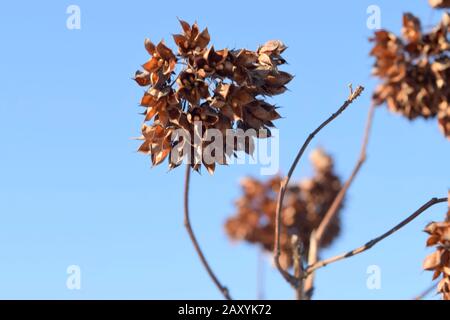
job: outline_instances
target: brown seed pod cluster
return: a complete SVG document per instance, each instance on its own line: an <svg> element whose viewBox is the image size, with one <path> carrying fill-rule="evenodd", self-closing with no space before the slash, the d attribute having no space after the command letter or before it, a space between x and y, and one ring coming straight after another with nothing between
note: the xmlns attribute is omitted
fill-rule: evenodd
<svg viewBox="0 0 450 320"><path fill-rule="evenodd" d="M427 33L422 30L420 19L407 12L403 17L402 38L386 30L377 31L371 41L375 43L370 53L376 60L374 65L373 74L381 79L382 83L377 87L373 95L374 104L380 105L385 103L391 111L401 114L411 120L419 117L426 118L438 118L438 124L445 137L450 138L450 86L448 82L450 78L450 44L448 38L448 34L450 27L450 13L444 13L442 20L434 29Z"/></svg>
<svg viewBox="0 0 450 320"><path fill-rule="evenodd" d="M269 41L254 51L246 49L225 49L217 50L210 44L210 36L207 28L201 32L196 22L192 25L180 20L182 33L173 36L178 52L174 52L162 41L156 45L146 38L145 47L151 57L135 75L135 80L140 86L148 87L141 101L141 105L145 108L145 122L152 122L142 126L142 137L144 141L138 150L151 156L152 164L157 166L169 156L169 167L174 168L181 164L186 150L190 150L190 164L197 171L203 164L210 173L214 172L216 163L225 164L229 156L236 156L236 152L243 151L249 154L253 153L253 139L270 136L270 128L274 127L273 121L280 118L275 106L266 101L267 97L278 95L286 91L286 85L294 77L278 68L286 62L281 55L286 47L281 41L275 40ZM201 153L210 143L205 138L209 129L218 129L224 136L228 133L253 129L257 132L248 137L245 143L235 143L231 146L224 146L222 155L218 155L213 162L206 163L202 158ZM185 130L189 135L179 137L173 134L178 129ZM196 136L200 142L193 143Z"/></svg>
<svg viewBox="0 0 450 320"><path fill-rule="evenodd" d="M332 158L319 148L311 154L310 158L315 170L315 176L304 180L297 184L289 186L286 192L284 204L282 209L281 250L280 263L286 268L293 266L291 237L296 234L300 239L306 252L309 245L309 239L312 231L318 227L334 199L341 188L341 182L334 172ZM244 178L241 183L243 194L235 203L237 211L235 215L229 218L225 224L226 233L233 240L238 240L260 245L265 251L272 251L274 247L275 221L277 197L280 187L281 177L277 176L265 182L251 178ZM340 232L339 212L330 225L319 246L321 248L330 245Z"/></svg>
<svg viewBox="0 0 450 320"><path fill-rule="evenodd" d="M450 0L429 0L429 4L434 8L439 8L437 9L444 8L450 8Z"/></svg>
<svg viewBox="0 0 450 320"><path fill-rule="evenodd" d="M434 271L433 280L442 275L442 279L438 282L438 292L442 294L444 300L450 300L450 199L449 201L449 207L446 219L444 222L433 222L427 225L425 232L429 234L426 245L436 247L436 251L426 257L423 264L424 270Z"/></svg>

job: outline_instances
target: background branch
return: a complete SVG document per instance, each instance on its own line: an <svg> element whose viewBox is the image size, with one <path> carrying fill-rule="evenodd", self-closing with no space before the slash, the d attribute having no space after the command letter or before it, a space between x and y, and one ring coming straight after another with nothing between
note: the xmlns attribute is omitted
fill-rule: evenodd
<svg viewBox="0 0 450 320"><path fill-rule="evenodd" d="M432 198L407 218L388 231L363 245L355 249L345 253L326 259L320 261L310 266L306 270L306 275L312 272L329 264L351 257L361 253L368 250L374 246L379 242L388 237L394 233L399 230L412 221L429 208L436 204L445 202L449 199L446 198Z"/></svg>
<svg viewBox="0 0 450 320"><path fill-rule="evenodd" d="M257 256L257 262L256 283L256 299L259 300L264 300L265 298L264 278L265 272L265 266L264 253L263 248L259 248Z"/></svg>
<svg viewBox="0 0 450 320"><path fill-rule="evenodd" d="M316 234L315 236L316 231L314 229L310 235L310 239L308 255L308 265L311 265L317 262L318 254L318 244ZM305 280L304 289L305 297L308 301L311 299L314 291L314 272L310 272L312 273L308 274Z"/></svg>
<svg viewBox="0 0 450 320"><path fill-rule="evenodd" d="M352 89L350 95L341 107L326 120L309 135L300 149L291 166L286 177L285 177L281 183L280 190L278 196L275 221L275 235L274 258L275 265L285 280L295 287L298 287L298 279L282 268L280 261L280 256L281 252L280 247L281 218L281 213L285 192L291 177L294 171L307 147L317 133L321 131L326 126L336 118L361 94L364 89L362 86L358 86L354 92Z"/></svg>
<svg viewBox="0 0 450 320"><path fill-rule="evenodd" d="M434 281L430 287L429 287L425 290L420 293L420 294L413 298L413 300L422 300L428 296L428 295L434 291L437 291L437 282L439 281Z"/></svg>
<svg viewBox="0 0 450 320"><path fill-rule="evenodd" d="M232 300L232 299L227 288L221 284L221 283L218 279L209 265L201 249L191 226L190 220L189 209L189 193L190 175L191 169L189 163L186 166L185 180L184 191L184 224L191 240L198 255L209 276L220 291L226 300Z"/></svg>
<svg viewBox="0 0 450 320"><path fill-rule="evenodd" d="M294 275L298 281L296 288L296 300L304 300L304 285L303 287L304 279L304 269L303 260L304 252L302 244L300 239L297 235L293 235L291 239L291 243L293 251L294 273Z"/></svg>

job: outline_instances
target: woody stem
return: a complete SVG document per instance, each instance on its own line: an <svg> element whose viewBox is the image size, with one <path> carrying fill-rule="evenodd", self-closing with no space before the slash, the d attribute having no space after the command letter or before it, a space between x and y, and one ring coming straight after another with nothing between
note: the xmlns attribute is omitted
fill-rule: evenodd
<svg viewBox="0 0 450 320"><path fill-rule="evenodd" d="M189 164L187 164L186 169L184 189L184 225L193 244L199 258L209 276L227 301L232 299L227 288L221 284L217 277L211 268L204 255L197 240L192 228L190 220L189 209L189 193L190 175L191 169Z"/></svg>

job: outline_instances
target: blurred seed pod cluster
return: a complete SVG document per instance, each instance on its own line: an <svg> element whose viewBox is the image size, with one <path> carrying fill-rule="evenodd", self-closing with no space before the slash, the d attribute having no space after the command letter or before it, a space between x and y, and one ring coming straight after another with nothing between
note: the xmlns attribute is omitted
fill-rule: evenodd
<svg viewBox="0 0 450 320"><path fill-rule="evenodd" d="M318 227L334 199L341 188L341 181L334 172L333 159L322 150L318 149L311 153L310 158L315 171L314 177L303 180L299 183L290 185L286 191L284 204L282 209L281 248L280 261L283 267L287 268L293 265L291 237L297 235L303 245L305 256L307 252L311 232ZM266 181L262 181L252 178L246 178L241 181L242 195L235 203L237 212L225 222L226 233L232 240L243 241L259 245L265 250L270 252L274 249L275 221L277 197L280 187L281 177L277 176ZM321 248L328 247L339 234L340 230L339 211L330 225L319 246Z"/></svg>
<svg viewBox="0 0 450 320"><path fill-rule="evenodd" d="M269 41L254 51L246 49L217 49L210 45L210 35L206 28L201 32L196 22L192 25L180 20L183 33L172 36L178 49L175 53L162 41L156 45L146 38L145 47L151 57L135 75L135 80L140 86L148 87L140 103L145 109L145 116L141 138L144 142L138 150L151 156L152 165L159 165L169 156L169 167L174 168L181 164L187 146L190 151L191 165L197 171L203 164L210 173L214 172L216 163L224 165L227 161L227 157L236 156L236 152L243 151L252 155L254 147L254 138L264 138L270 135L270 128L274 127L273 121L280 118L277 107L267 101L267 97L278 95L286 91L286 85L294 77L278 68L287 62L281 57L286 47L281 41L275 40ZM225 137L222 156L218 156L212 163L204 163L200 152L210 144L205 138L209 129L218 129L224 136L229 132L241 132L252 128L256 133L247 137L246 143L235 143L231 146L225 146ZM174 137L174 131L179 129L185 130L190 138L182 137Z"/></svg>
<svg viewBox="0 0 450 320"><path fill-rule="evenodd" d="M384 30L377 31L371 40L374 44L370 54L376 58L373 70L373 74L381 79L381 83L376 89L373 95L374 104L380 105L385 103L391 111L402 114L410 120L418 118L438 118L438 126L446 137L450 139L450 86L448 82L450 78L450 44L448 38L450 26L450 14L445 12L440 22L429 32L424 32L419 19L408 12L403 15L402 37L398 37L394 33Z"/></svg>
<svg viewBox="0 0 450 320"><path fill-rule="evenodd" d="M429 4L434 8L439 8L437 9L446 8L450 8L450 0L429 0Z"/></svg>
<svg viewBox="0 0 450 320"><path fill-rule="evenodd" d="M443 278L439 281L437 289L442 295L444 300L450 300L450 199L449 202L449 207L445 222L433 222L427 225L425 232L429 234L427 241L427 246L436 246L436 251L426 257L423 264L423 269L430 271L434 271L433 280L437 279L441 274ZM450 198L450 192L449 194L449 200Z"/></svg>

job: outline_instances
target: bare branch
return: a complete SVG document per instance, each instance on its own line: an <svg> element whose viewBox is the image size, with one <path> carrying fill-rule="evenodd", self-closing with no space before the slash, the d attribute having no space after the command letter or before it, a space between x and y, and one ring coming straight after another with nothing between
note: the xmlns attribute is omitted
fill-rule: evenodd
<svg viewBox="0 0 450 320"><path fill-rule="evenodd" d="M310 246L315 245L315 250L309 250L308 264L312 265L317 262L318 256L317 247L320 243L331 222L335 217L340 207L347 192L360 170L366 159L367 153L367 148L374 116L375 104L372 103L369 109L359 156L355 166L347 181L346 181L329 208L319 226L314 234L315 239L313 239L313 235L311 233ZM305 283L305 292L309 292L312 294L314 276L312 272L308 277Z"/></svg>
<svg viewBox="0 0 450 320"><path fill-rule="evenodd" d="M285 192L291 177L294 171L307 147L317 133L321 131L326 126L336 118L361 94L364 89L362 86L358 86L355 91L352 90L348 98L341 107L310 134L305 141L298 153L286 176L281 183L280 190L278 196L276 212L275 240L274 253L274 261L277 268L286 281L295 287L297 287L298 280L288 272L282 268L279 258L281 253L280 246L281 218L281 213Z"/></svg>
<svg viewBox="0 0 450 320"><path fill-rule="evenodd" d="M306 271L306 275L318 269L338 261L354 256L368 250L384 239L388 237L405 226L412 221L429 208L436 204L445 202L449 199L446 198L432 198L412 214L394 227L381 235L375 238L363 245L353 250L347 252L318 262L308 267Z"/></svg>
<svg viewBox="0 0 450 320"><path fill-rule="evenodd" d="M221 284L221 283L218 279L209 265L201 249L191 226L189 215L189 189L190 175L191 169L189 164L187 164L186 167L185 181L184 190L184 224L191 240L199 257L209 276L220 291L224 297L224 298L228 300L232 300L232 299L227 288Z"/></svg>
<svg viewBox="0 0 450 320"><path fill-rule="evenodd" d="M437 291L437 282L439 281L434 281L430 287L429 287L425 290L415 297L414 296L413 300L422 300L428 296L428 295L434 291L438 292Z"/></svg>
<svg viewBox="0 0 450 320"><path fill-rule="evenodd" d="M333 219L338 211L338 210L341 205L346 193L360 170L366 159L367 155L367 147L369 139L373 118L375 108L375 104L372 104L369 110L365 128L363 140L360 153L359 158L350 176L341 189L331 205L316 231L316 237L319 244L330 223Z"/></svg>

